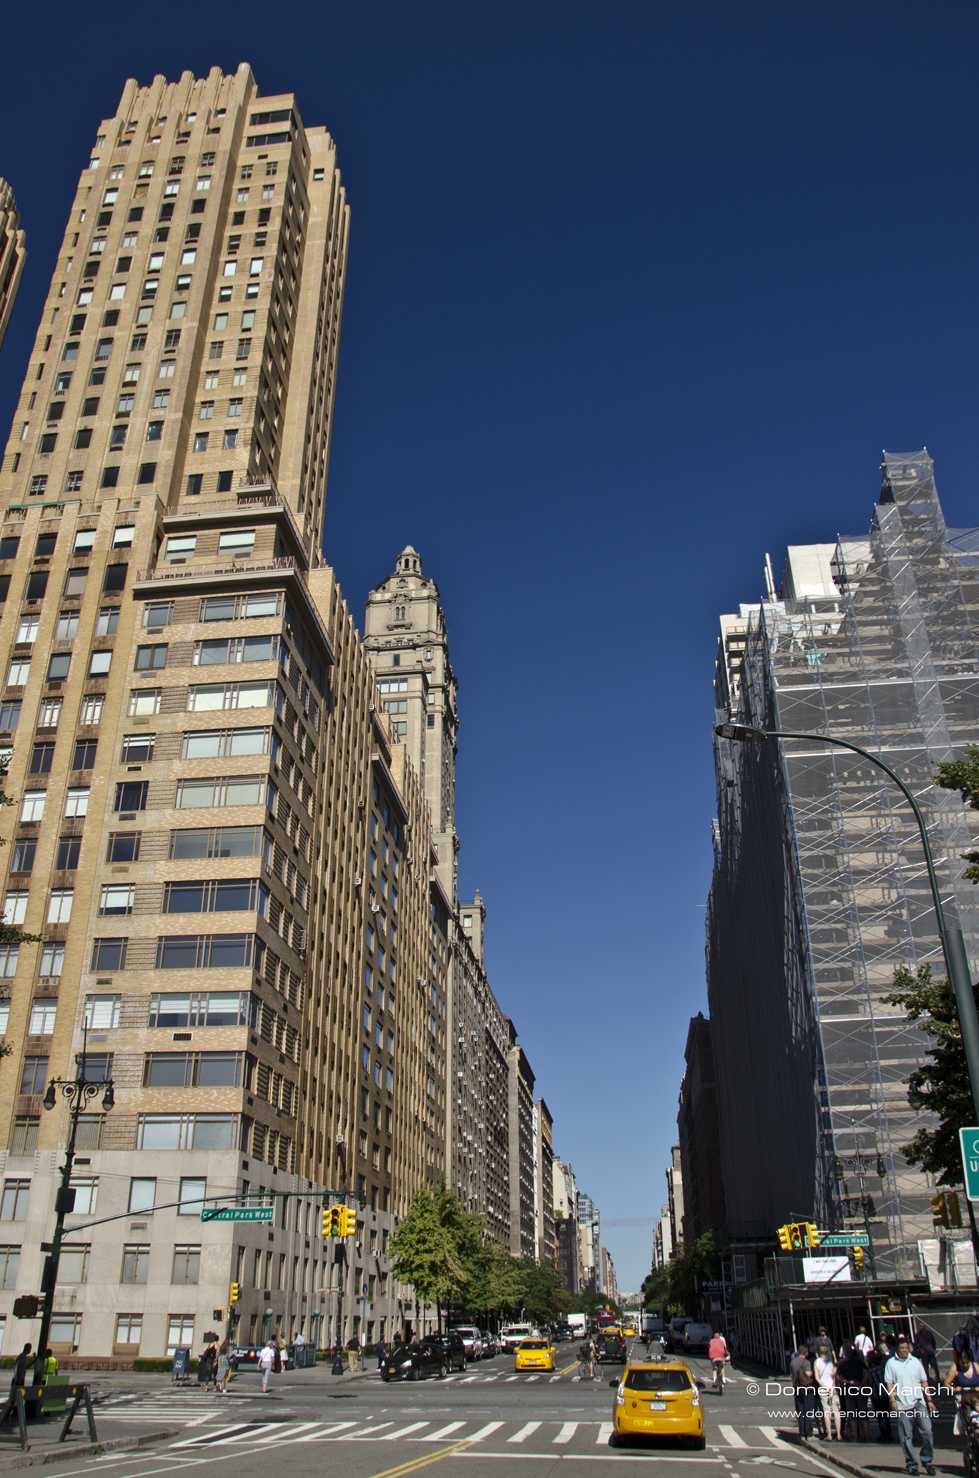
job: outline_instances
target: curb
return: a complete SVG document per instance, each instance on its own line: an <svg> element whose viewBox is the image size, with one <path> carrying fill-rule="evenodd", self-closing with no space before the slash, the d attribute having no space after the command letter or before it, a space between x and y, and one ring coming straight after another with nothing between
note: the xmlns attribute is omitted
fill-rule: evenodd
<svg viewBox="0 0 979 1478"><path fill-rule="evenodd" d="M857 1478L885 1478L881 1469L870 1470L845 1457L837 1455L838 1442L820 1443L808 1438L799 1438L798 1444L823 1460L832 1464ZM887 1478L905 1478L903 1468L887 1470Z"/></svg>
<svg viewBox="0 0 979 1478"><path fill-rule="evenodd" d="M57 1444L53 1450L35 1453L20 1451L16 1457L0 1459L0 1472L14 1471L24 1467L47 1464L82 1457L98 1456L111 1451L134 1451L157 1442L178 1436L185 1428L175 1427L144 1434L135 1438L117 1438L95 1443L87 1442L81 1446Z"/></svg>

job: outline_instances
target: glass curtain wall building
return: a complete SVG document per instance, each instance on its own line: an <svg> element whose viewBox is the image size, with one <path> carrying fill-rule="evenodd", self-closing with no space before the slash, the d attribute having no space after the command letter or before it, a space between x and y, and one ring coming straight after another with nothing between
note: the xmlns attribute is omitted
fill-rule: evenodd
<svg viewBox="0 0 979 1478"><path fill-rule="evenodd" d="M874 1197L876 1268L882 1278L920 1275L918 1239L932 1236L929 1177L909 1166L899 1150L930 1117L910 1109L905 1080L921 1061L928 1039L881 999L891 991L896 967L929 964L941 979L944 967L922 849L913 815L886 775L857 756L807 739L744 745L714 738L719 812L714 828L714 871L707 914L707 961L725 1197L732 1244L764 1243L789 1216L805 1213L822 1226L862 1225L861 1191ZM723 619L716 683L718 719L846 737L882 757L909 785L924 811L948 915L960 922L973 966L979 958L979 893L963 876L962 854L974 846L975 818L956 795L935 788L932 771L979 737L979 530L948 530L936 492L931 458L925 452L885 456L870 535L789 551L781 594ZM873 1163L860 1180L855 1157Z"/></svg>

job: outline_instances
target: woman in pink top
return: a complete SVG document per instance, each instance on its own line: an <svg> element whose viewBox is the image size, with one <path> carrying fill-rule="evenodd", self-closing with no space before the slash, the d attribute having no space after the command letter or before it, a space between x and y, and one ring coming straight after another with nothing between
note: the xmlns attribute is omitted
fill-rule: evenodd
<svg viewBox="0 0 979 1478"><path fill-rule="evenodd" d="M722 1335L715 1331L708 1347L708 1356L713 1368L713 1384L719 1395L723 1394L724 1378L724 1365L727 1352L727 1345Z"/></svg>

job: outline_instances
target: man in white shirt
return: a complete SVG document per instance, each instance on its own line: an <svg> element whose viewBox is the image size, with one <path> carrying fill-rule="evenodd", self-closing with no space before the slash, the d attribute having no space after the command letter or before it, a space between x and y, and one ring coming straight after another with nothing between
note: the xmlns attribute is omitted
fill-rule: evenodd
<svg viewBox="0 0 979 1478"><path fill-rule="evenodd" d="M258 1364L262 1379L262 1394L266 1395L270 1375L274 1361L274 1351L270 1337L258 1355Z"/></svg>
<svg viewBox="0 0 979 1478"><path fill-rule="evenodd" d="M916 1426L921 1439L921 1460L928 1475L934 1475L932 1428L929 1412L936 1415L936 1408L927 1387L927 1375L922 1364L910 1351L910 1343L905 1335L898 1340L897 1353L889 1358L885 1367L884 1378L892 1409L897 1417L898 1432L909 1474L916 1475L919 1471L914 1446L914 1430Z"/></svg>
<svg viewBox="0 0 979 1478"><path fill-rule="evenodd" d="M874 1347L872 1341L867 1335L865 1326L861 1325L853 1342L854 1346L863 1356L866 1361Z"/></svg>

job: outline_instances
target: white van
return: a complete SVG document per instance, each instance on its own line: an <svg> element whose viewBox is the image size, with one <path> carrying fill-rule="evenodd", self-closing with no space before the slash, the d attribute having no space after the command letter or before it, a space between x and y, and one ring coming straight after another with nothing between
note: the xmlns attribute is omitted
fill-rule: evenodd
<svg viewBox="0 0 979 1478"><path fill-rule="evenodd" d="M538 1329L530 1324L518 1324L504 1327L500 1333L500 1342L502 1349L505 1353L512 1353L523 1339L540 1337Z"/></svg>
<svg viewBox="0 0 979 1478"><path fill-rule="evenodd" d="M685 1353L691 1353L697 1350L707 1351L714 1333L712 1324L691 1321L686 1326L683 1332L683 1348Z"/></svg>

